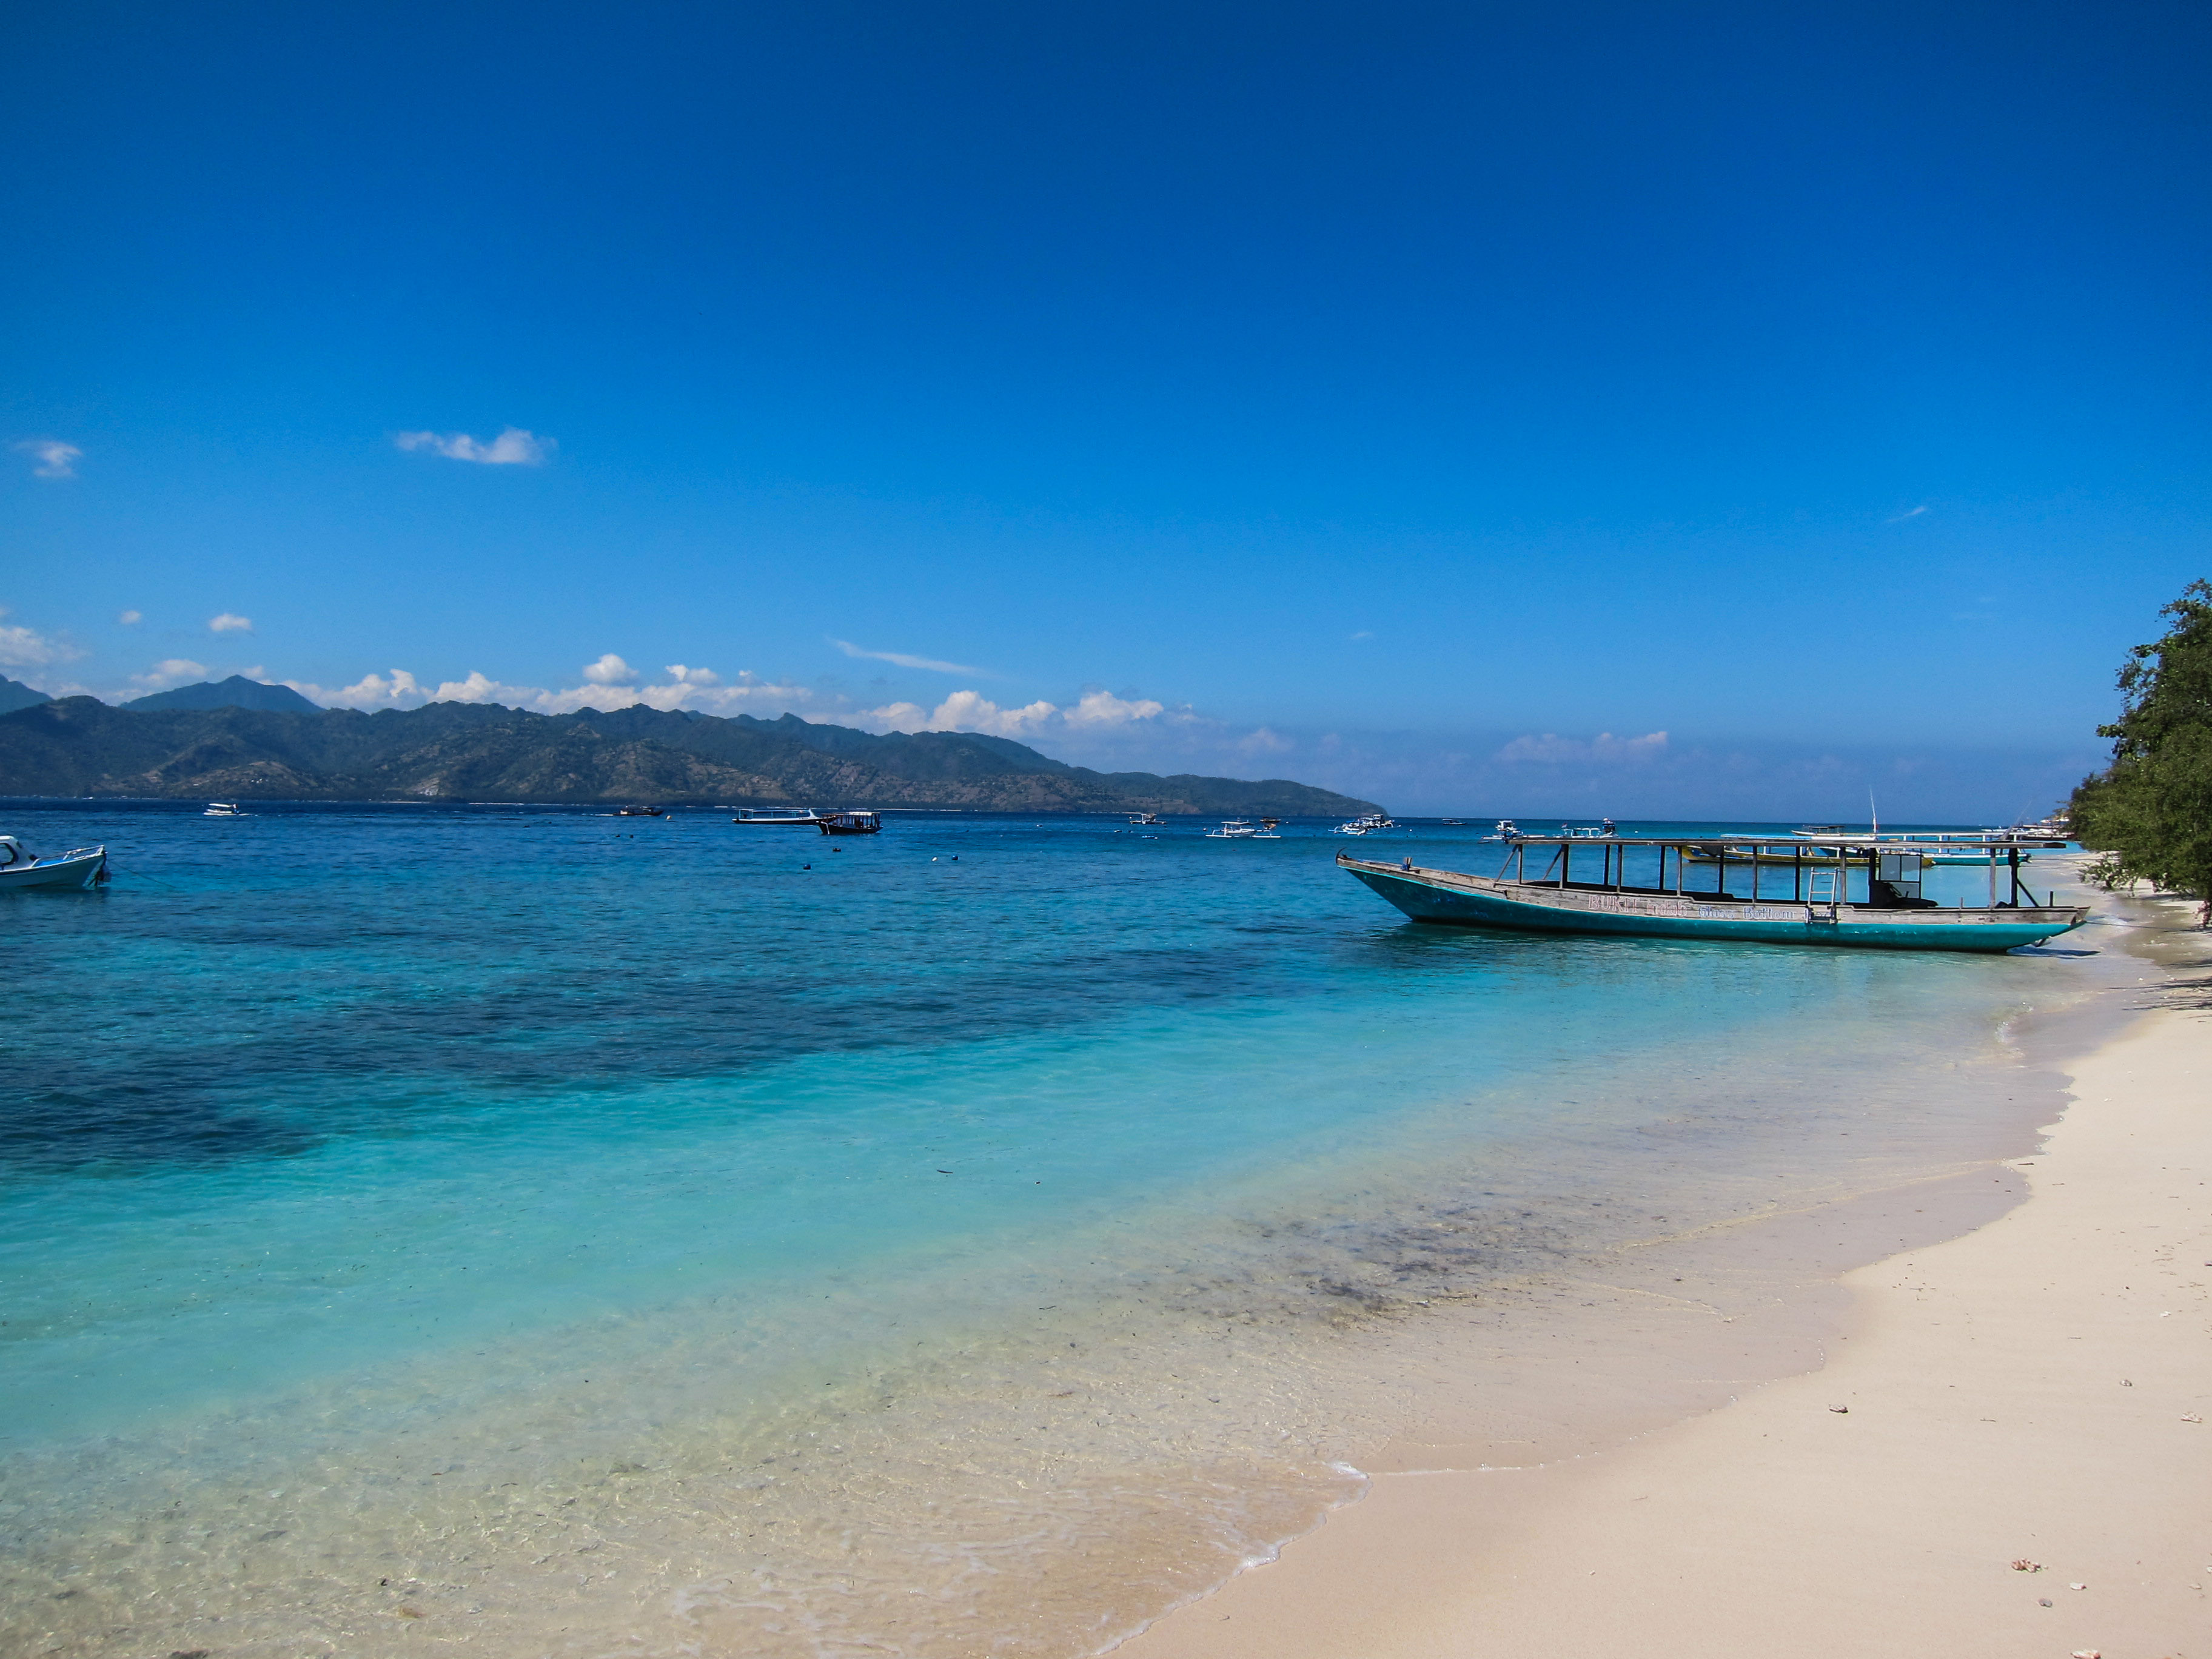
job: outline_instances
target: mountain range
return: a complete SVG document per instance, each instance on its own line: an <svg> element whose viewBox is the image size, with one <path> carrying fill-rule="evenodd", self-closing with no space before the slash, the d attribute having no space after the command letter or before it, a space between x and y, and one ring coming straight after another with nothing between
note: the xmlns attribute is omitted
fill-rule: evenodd
<svg viewBox="0 0 2212 1659"><path fill-rule="evenodd" d="M1374 804L1285 780L1246 781L1188 775L1107 773L1066 764L1009 739L966 732L873 733L784 716L773 720L647 708L546 716L495 705L440 702L403 712L203 706L167 693L170 705L111 707L87 696L42 702L0 714L0 795L80 797L689 803L865 808L912 807L1035 812L1153 812L1216 815L1339 815L1374 810Z"/></svg>

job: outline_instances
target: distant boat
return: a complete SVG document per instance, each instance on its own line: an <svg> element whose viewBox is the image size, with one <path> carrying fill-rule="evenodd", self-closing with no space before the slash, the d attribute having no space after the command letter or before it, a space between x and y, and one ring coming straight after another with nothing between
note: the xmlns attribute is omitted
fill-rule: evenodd
<svg viewBox="0 0 2212 1659"><path fill-rule="evenodd" d="M1449 827L1459 827L1463 826L1465 821L1455 818L1448 818L1440 820L1443 824Z"/></svg>
<svg viewBox="0 0 2212 1659"><path fill-rule="evenodd" d="M248 816L237 803L214 801L208 804L202 815L205 817L234 817Z"/></svg>
<svg viewBox="0 0 2212 1659"><path fill-rule="evenodd" d="M1386 812L1377 811L1360 816L1339 826L1333 833L1351 836L1362 836L1394 829L1397 826Z"/></svg>
<svg viewBox="0 0 2212 1659"><path fill-rule="evenodd" d="M819 816L817 827L826 836L866 835L880 833L883 827L879 814L874 811L848 810Z"/></svg>
<svg viewBox="0 0 2212 1659"><path fill-rule="evenodd" d="M1486 842L1512 841L1519 837L1521 833L1514 821L1508 819L1502 819L1496 822L1494 832L1481 838Z"/></svg>
<svg viewBox="0 0 2212 1659"><path fill-rule="evenodd" d="M812 809L744 809L731 821L738 824L766 827L807 827L817 825L821 821L821 816Z"/></svg>
<svg viewBox="0 0 2212 1659"><path fill-rule="evenodd" d="M1146 811L1129 815L1127 821L1133 826L1157 826L1162 824L1162 820L1157 813Z"/></svg>
<svg viewBox="0 0 2212 1659"><path fill-rule="evenodd" d="M613 815L618 817L643 817L657 818L667 816L664 808L647 805L626 805L618 809Z"/></svg>
<svg viewBox="0 0 2212 1659"><path fill-rule="evenodd" d="M75 848L51 860L42 860L28 851L14 836L0 836L0 890L50 887L89 889L106 878L106 856L104 846Z"/></svg>
<svg viewBox="0 0 2212 1659"><path fill-rule="evenodd" d="M1206 832L1206 839L1281 839L1275 830L1276 819L1264 820L1262 825L1255 826L1243 818L1224 821L1219 829Z"/></svg>
<svg viewBox="0 0 2212 1659"><path fill-rule="evenodd" d="M1991 876L1988 905L1943 907L1921 895L1922 850L1908 843L1845 837L1820 848L1790 839L1616 838L1601 843L1599 880L1575 879L1574 854L1589 842L1577 836L1516 837L1496 875L1486 877L1337 854L1338 865L1417 921L1561 933L1650 935L1750 942L1995 952L2039 943L2082 925L2088 909L2040 901L2019 880L2022 851L2063 843L1996 834L1981 844ZM1790 896L1761 895L1761 867L1790 865ZM1702 852L1720 866L1710 888L1686 888L1686 871ZM1727 866L1740 855L1751 872L1752 896L1728 891ZM1533 878L1527 868L1529 850L1554 849ZM1851 876L1863 869L1864 899L1850 898ZM1644 854L1636 883L1628 880L1631 854ZM1998 901L2000 871L2009 884L2008 899Z"/></svg>

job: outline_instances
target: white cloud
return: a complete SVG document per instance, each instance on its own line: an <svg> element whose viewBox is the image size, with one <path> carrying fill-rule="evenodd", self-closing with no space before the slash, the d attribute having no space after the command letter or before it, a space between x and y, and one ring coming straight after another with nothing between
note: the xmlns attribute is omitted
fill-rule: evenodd
<svg viewBox="0 0 2212 1659"><path fill-rule="evenodd" d="M1133 721L1157 718L1165 711L1163 703L1147 699L1124 700L1110 693L1101 690L1083 693L1075 707L1064 710L1063 718L1070 726L1125 726Z"/></svg>
<svg viewBox="0 0 2212 1659"><path fill-rule="evenodd" d="M1291 742L1262 726L1238 740L1237 747L1246 755L1274 754L1285 752L1295 747Z"/></svg>
<svg viewBox="0 0 2212 1659"><path fill-rule="evenodd" d="M584 678L593 684L606 686L633 684L637 678L636 672L621 656L609 653L581 670Z"/></svg>
<svg viewBox="0 0 2212 1659"><path fill-rule="evenodd" d="M325 706L368 709L389 707L413 707L428 699L428 693L408 671L393 668L389 678L372 672L352 685L333 690L295 681L285 682L291 689Z"/></svg>
<svg viewBox="0 0 2212 1659"><path fill-rule="evenodd" d="M34 477L59 479L76 477L74 464L84 453L77 447L57 441L40 440L17 443L15 447L19 452L33 456L38 463L33 469Z"/></svg>
<svg viewBox="0 0 2212 1659"><path fill-rule="evenodd" d="M136 625L143 620L143 613L137 609L122 611L118 616L117 620L119 624L126 626Z"/></svg>
<svg viewBox="0 0 2212 1659"><path fill-rule="evenodd" d="M428 450L450 459L479 464L542 465L557 445L552 438L542 438L526 429L507 427L494 440L487 444L465 433L442 434L428 431L404 432L393 434L396 446L404 451Z"/></svg>
<svg viewBox="0 0 2212 1659"><path fill-rule="evenodd" d="M1373 631L1363 629L1353 633L1348 636L1349 640L1355 641L1369 640L1374 638Z"/></svg>
<svg viewBox="0 0 2212 1659"><path fill-rule="evenodd" d="M860 717L884 730L978 732L1008 737L1032 734L1061 713L1055 705L1042 699L1021 708L1003 708L971 689L954 692L926 714L916 703L900 702L863 713Z"/></svg>
<svg viewBox="0 0 2212 1659"><path fill-rule="evenodd" d="M86 654L75 647L22 625L0 625L0 666L36 668L76 659ZM0 619L10 614L5 606L0 606Z"/></svg>
<svg viewBox="0 0 2212 1659"><path fill-rule="evenodd" d="M236 632L252 632L253 625L250 618L234 613L224 612L210 619L207 625L210 631L216 633Z"/></svg>
<svg viewBox="0 0 2212 1659"><path fill-rule="evenodd" d="M204 680L210 672L203 664L179 658L165 659L154 665L147 672L131 676L131 683L149 691L162 690L178 684Z"/></svg>
<svg viewBox="0 0 2212 1659"><path fill-rule="evenodd" d="M709 668L693 668L679 664L666 665L664 671L674 684L711 688L721 684L720 677Z"/></svg>
<svg viewBox="0 0 2212 1659"><path fill-rule="evenodd" d="M903 667L950 674L992 677L987 670L900 653L868 650L846 641L831 638L829 641L849 657L884 661Z"/></svg>
<svg viewBox="0 0 2212 1659"><path fill-rule="evenodd" d="M1494 758L1501 762L1559 764L1598 762L1632 762L1652 759L1666 752L1668 733L1660 731L1634 738L1620 738L1607 732L1589 741L1549 734L1518 736L1497 751Z"/></svg>
<svg viewBox="0 0 2212 1659"><path fill-rule="evenodd" d="M1929 510L1928 506L1923 503L1886 520L1887 524L1893 525L1905 521L1925 514Z"/></svg>
<svg viewBox="0 0 2212 1659"><path fill-rule="evenodd" d="M311 700L327 706L363 708L414 708L434 702L495 704L543 714L574 713L586 708L609 713L640 704L659 710L696 709L715 714L760 713L769 716L793 711L812 700L815 694L802 685L763 682L750 673L739 673L736 684L726 684L711 670L686 668L664 684L627 684L602 681L558 690L503 683L475 670L461 679L427 684L406 670L395 668L382 674L372 672L353 684L332 689L298 680L285 683ZM626 665L609 672L628 674Z"/></svg>

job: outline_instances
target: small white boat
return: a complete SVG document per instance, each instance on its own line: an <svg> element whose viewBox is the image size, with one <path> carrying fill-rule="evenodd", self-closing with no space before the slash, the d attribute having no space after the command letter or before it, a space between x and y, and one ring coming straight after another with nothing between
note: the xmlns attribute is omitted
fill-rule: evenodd
<svg viewBox="0 0 2212 1659"><path fill-rule="evenodd" d="M1257 828L1243 818L1224 820L1218 830L1206 832L1206 839L1243 839L1257 837L1260 832Z"/></svg>
<svg viewBox="0 0 2212 1659"><path fill-rule="evenodd" d="M1339 826L1332 833L1351 836L1363 836L1398 827L1387 813L1378 811L1364 815Z"/></svg>
<svg viewBox="0 0 2212 1659"><path fill-rule="evenodd" d="M1127 820L1130 825L1142 827L1160 825L1162 821L1158 814L1151 811L1146 811L1129 815Z"/></svg>
<svg viewBox="0 0 2212 1659"><path fill-rule="evenodd" d="M0 836L0 889L51 887L89 889L105 878L106 858L104 846L76 848L51 860L40 859L28 851L13 836Z"/></svg>
<svg viewBox="0 0 2212 1659"><path fill-rule="evenodd" d="M769 827L810 827L819 825L823 817L812 809L790 808L771 808L768 809L743 809L732 821L736 824Z"/></svg>
<svg viewBox="0 0 2212 1659"><path fill-rule="evenodd" d="M248 816L238 803L214 801L208 804L202 815L206 817L236 817Z"/></svg>

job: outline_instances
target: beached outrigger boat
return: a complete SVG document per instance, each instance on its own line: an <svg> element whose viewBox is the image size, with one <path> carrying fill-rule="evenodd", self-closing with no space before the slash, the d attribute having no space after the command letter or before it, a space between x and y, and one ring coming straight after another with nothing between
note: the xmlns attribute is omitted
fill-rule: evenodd
<svg viewBox="0 0 2212 1659"><path fill-rule="evenodd" d="M1999 951L2043 941L2081 925L2088 910L2038 900L2019 878L2022 850L2064 845L2051 840L1994 833L1979 842L1990 874L1988 904L1944 906L1921 896L1923 854L1911 844L1846 836L1701 839L1617 837L1595 846L1579 836L1522 837L1510 846L1497 874L1490 877L1337 855L1337 864L1416 921L1478 927L1872 947ZM1729 890L1732 872L1751 890ZM1693 863L1698 865L1696 887L1685 885ZM1598 872L1589 870L1590 851L1600 853ZM1530 873L1531 849L1545 860ZM1779 894L1788 868L1790 894ZM1699 854L1713 860L1708 877Z"/></svg>

